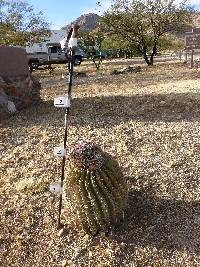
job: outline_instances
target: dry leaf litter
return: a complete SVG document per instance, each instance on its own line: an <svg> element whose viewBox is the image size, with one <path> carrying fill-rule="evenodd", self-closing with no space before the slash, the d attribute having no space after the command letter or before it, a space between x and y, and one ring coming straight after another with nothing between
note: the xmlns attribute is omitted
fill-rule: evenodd
<svg viewBox="0 0 200 267"><path fill-rule="evenodd" d="M124 66L125 61L105 62L100 72L95 73L93 66L84 62L81 67L77 67L74 71L86 71L87 77L77 77L74 81L72 106L69 124L69 145L79 139L95 142L117 159L127 179L129 187L129 199L124 222L107 236L103 234L93 238L74 227L76 220L71 213L66 200L62 215L63 229L57 230L58 197L49 192L49 184L60 179L61 160L53 155L53 147L63 143L64 123L64 110L53 107L53 97L64 94L66 89L65 80L60 77L66 70L58 67L51 76L46 72L34 72L42 81L42 96L43 102L39 105L20 112L14 116L2 121L0 132L1 136L0 151L1 155L0 192L0 267L42 267L75 266L105 267L109 266L146 267L196 267L200 266L200 204L199 200L200 190L199 184L200 169L200 74L198 70L191 70L179 63L158 64L148 69L143 64L141 73L121 75L114 77L109 74L110 70Z"/></svg>

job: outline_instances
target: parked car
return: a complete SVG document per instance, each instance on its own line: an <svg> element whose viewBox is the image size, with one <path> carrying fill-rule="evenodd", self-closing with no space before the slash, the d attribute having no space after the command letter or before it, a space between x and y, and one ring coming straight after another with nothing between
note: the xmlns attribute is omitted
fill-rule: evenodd
<svg viewBox="0 0 200 267"><path fill-rule="evenodd" d="M67 63L67 58L64 51L61 50L60 45L49 45L48 50L48 52L43 52L27 53L29 67L31 70L36 69L40 66L44 65L59 64L63 64ZM77 50L76 54L75 52L74 63L76 65L80 65L83 59L83 56L80 50Z"/></svg>

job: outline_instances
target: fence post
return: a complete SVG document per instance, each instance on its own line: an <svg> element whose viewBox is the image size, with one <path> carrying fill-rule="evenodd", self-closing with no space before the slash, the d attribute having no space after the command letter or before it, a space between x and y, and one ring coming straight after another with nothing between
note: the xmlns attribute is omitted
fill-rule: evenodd
<svg viewBox="0 0 200 267"><path fill-rule="evenodd" d="M190 68L193 68L194 66L194 50L192 48L191 53L191 61Z"/></svg>
<svg viewBox="0 0 200 267"><path fill-rule="evenodd" d="M182 51L179 52L179 58L181 62L182 59Z"/></svg>

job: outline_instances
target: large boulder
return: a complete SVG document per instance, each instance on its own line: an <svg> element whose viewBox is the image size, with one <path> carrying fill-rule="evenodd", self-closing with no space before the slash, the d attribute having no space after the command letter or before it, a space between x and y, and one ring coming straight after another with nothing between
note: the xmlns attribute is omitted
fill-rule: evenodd
<svg viewBox="0 0 200 267"><path fill-rule="evenodd" d="M25 49L16 47L6 46L0 46L0 76L7 77L7 76L12 77L14 77L28 75L29 71L27 55Z"/></svg>
<svg viewBox="0 0 200 267"><path fill-rule="evenodd" d="M25 50L21 48L10 47L4 46L0 46L0 113L13 113L24 108L28 107L28 106L37 104L40 100L40 92L41 86L38 80L33 76L29 72L28 62Z"/></svg>

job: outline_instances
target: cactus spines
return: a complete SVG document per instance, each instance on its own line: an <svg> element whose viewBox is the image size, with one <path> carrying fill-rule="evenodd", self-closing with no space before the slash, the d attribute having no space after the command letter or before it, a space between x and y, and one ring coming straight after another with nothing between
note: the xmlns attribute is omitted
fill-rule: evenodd
<svg viewBox="0 0 200 267"><path fill-rule="evenodd" d="M81 141L78 141L72 148L69 155L70 168L68 178L68 189L74 211L76 212L84 230L93 235L101 231L107 232L120 218L126 203L127 191L127 187L126 182L120 169L117 162L109 155L101 150L99 146Z"/></svg>

